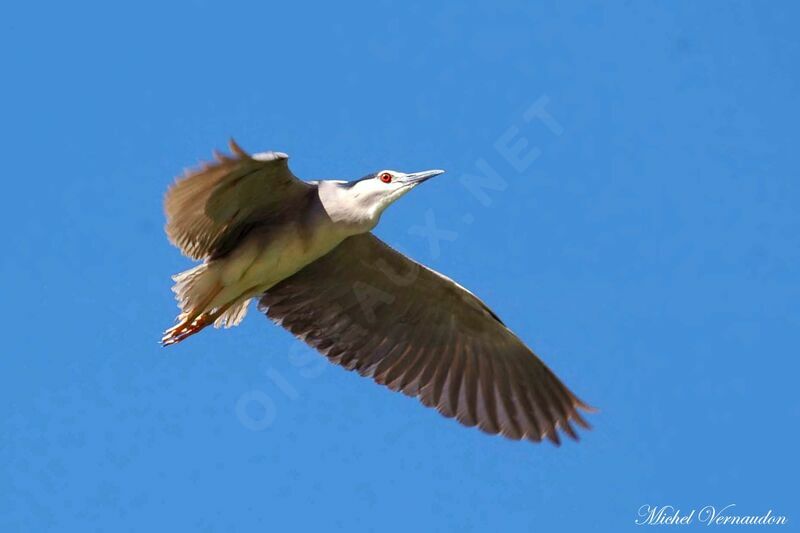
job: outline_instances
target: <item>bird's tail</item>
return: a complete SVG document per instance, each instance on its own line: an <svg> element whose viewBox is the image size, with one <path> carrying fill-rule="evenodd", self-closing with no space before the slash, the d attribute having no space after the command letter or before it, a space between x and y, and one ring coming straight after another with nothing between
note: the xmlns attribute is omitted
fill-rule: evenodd
<svg viewBox="0 0 800 533"><path fill-rule="evenodd" d="M208 264L202 264L173 276L175 283L172 289L176 296L181 312L178 318L179 322L194 314L202 313L218 291L219 281L214 271L210 269Z"/></svg>
<svg viewBox="0 0 800 533"><path fill-rule="evenodd" d="M251 299L250 298L246 298L237 301L233 304L215 320L214 325L215 329L221 327L228 328L236 326L241 323L247 313L248 305Z"/></svg>

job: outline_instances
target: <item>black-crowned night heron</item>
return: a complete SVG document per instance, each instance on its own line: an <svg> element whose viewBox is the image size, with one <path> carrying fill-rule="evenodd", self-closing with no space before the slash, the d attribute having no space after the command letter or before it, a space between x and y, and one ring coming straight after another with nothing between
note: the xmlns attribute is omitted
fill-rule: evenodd
<svg viewBox="0 0 800 533"><path fill-rule="evenodd" d="M190 257L204 263L174 277L174 288L181 310L177 325L165 332L163 345L175 344L211 324L228 327L241 323L251 299L258 296L260 311L341 366L372 378L378 383L420 399L422 403L466 425L512 438L539 441L545 436L558 445L559 429L577 440L571 421L588 428L579 410L592 410L570 391L521 340L508 329L491 309L461 285L397 252L370 233L388 206L425 180L443 173L440 169L409 174L387 169L354 181L300 181L289 171L286 154L273 151L250 156L231 140L232 155L216 154L216 161L186 175L168 190L165 201L168 239Z"/></svg>

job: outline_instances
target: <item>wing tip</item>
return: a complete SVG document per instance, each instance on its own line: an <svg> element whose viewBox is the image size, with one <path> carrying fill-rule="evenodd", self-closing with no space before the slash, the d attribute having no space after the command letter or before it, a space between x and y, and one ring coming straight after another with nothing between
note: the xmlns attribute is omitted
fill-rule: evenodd
<svg viewBox="0 0 800 533"><path fill-rule="evenodd" d="M573 395L574 408L580 409L588 413L594 414L595 413L599 413L600 409L596 407L590 405Z"/></svg>
<svg viewBox="0 0 800 533"><path fill-rule="evenodd" d="M232 153L237 156L241 158L250 158L250 154L243 149L236 141L233 137L230 137L228 143L229 148Z"/></svg>

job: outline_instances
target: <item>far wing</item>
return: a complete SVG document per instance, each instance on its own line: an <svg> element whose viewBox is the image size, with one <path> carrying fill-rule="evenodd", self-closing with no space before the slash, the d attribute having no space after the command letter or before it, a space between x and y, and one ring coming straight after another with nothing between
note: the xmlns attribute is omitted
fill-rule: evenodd
<svg viewBox="0 0 800 533"><path fill-rule="evenodd" d="M215 154L216 160L188 173L171 187L166 194L164 205L167 218L166 231L170 241L187 255L195 259L223 254L236 238L261 221L277 217L286 209L290 209L310 191L312 186L296 178L287 167L288 155L278 152L267 152L250 156L231 139L230 144L232 155Z"/></svg>

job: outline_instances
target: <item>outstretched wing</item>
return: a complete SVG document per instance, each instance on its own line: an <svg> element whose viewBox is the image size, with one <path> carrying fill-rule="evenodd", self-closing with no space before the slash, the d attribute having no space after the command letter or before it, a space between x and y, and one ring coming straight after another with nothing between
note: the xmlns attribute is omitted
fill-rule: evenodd
<svg viewBox="0 0 800 533"><path fill-rule="evenodd" d="M566 388L547 366L509 330L483 302L455 282L423 266L394 250L370 233L348 238L333 251L267 291L260 300L260 308L270 318L324 354L333 362L372 378L378 383L419 398L422 403L468 426L476 425L485 432L504 435L511 438L539 441L545 436L558 445L560 429L573 438L578 439L570 421L589 428L578 410L592 410Z"/></svg>
<svg viewBox="0 0 800 533"><path fill-rule="evenodd" d="M288 155L278 152L271 152L249 155L231 139L230 143L231 155L225 155L215 152L216 160L188 173L177 181L167 192L164 204L167 220L166 231L170 241L187 255L195 259L221 255L231 246L236 239L260 221L272 219L293 206L303 198L312 186L296 178L287 167Z"/></svg>

